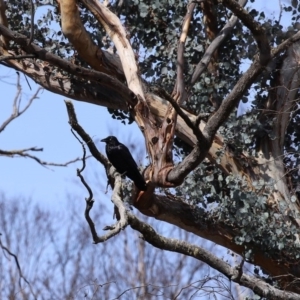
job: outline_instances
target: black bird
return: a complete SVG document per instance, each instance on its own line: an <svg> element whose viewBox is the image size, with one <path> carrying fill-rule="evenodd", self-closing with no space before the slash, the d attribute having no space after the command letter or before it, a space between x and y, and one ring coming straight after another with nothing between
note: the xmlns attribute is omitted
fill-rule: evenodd
<svg viewBox="0 0 300 300"><path fill-rule="evenodd" d="M139 190L146 191L146 183L143 177L140 173L137 165L132 156L130 152L126 146L119 142L115 136L108 136L107 138L100 140L106 143L106 153L108 158L111 163L116 169L120 174L125 175L133 181Z"/></svg>

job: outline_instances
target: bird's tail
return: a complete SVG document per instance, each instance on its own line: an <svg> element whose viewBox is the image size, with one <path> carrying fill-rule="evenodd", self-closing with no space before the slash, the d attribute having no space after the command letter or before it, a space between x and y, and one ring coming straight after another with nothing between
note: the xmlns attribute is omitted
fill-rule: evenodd
<svg viewBox="0 0 300 300"><path fill-rule="evenodd" d="M145 180L138 170L137 168L136 171L137 172L127 172L126 175L128 177L131 179L139 190L144 191L148 188L147 187Z"/></svg>
<svg viewBox="0 0 300 300"><path fill-rule="evenodd" d="M134 182L136 186L139 190L144 191L147 189L146 183L143 177L141 175L141 178L136 178L136 180Z"/></svg>

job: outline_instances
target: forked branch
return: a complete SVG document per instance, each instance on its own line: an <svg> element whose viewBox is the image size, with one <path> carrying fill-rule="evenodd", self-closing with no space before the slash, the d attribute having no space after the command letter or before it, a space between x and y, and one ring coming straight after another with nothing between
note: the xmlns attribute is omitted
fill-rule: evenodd
<svg viewBox="0 0 300 300"><path fill-rule="evenodd" d="M21 110L22 94L22 87L20 83L20 75L21 74L17 73L17 78L16 89L17 89L15 97L13 103L13 110L11 116L6 119L0 126L0 133L4 131L7 126L13 121L23 114L31 105L35 99L38 99L38 95L42 89L40 86L36 91L30 98L25 106Z"/></svg>

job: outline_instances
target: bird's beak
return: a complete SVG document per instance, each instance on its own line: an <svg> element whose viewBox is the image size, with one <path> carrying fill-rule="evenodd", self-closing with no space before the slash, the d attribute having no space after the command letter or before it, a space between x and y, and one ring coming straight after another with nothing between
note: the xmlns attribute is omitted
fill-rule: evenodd
<svg viewBox="0 0 300 300"><path fill-rule="evenodd" d="M107 142L107 138L105 138L100 141L102 142Z"/></svg>

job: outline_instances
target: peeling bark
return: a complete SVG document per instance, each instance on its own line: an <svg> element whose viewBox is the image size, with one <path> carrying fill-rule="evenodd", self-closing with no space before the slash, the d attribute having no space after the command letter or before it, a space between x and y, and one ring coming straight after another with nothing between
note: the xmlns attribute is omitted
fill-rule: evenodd
<svg viewBox="0 0 300 300"><path fill-rule="evenodd" d="M101 50L92 40L90 36L84 27L81 21L76 1L72 0L57 0L60 8L61 14L61 22L62 30L64 34L69 40L77 51L80 57L90 65L94 69L101 72L114 76L120 80L124 80L124 76L122 68L119 59L116 55L111 55L107 52Z"/></svg>
<svg viewBox="0 0 300 300"><path fill-rule="evenodd" d="M272 138L264 135L263 140L257 142L260 146L259 151L259 156L257 160L259 165L259 173L264 174L266 183L273 179L275 189L278 191L274 193L274 201L283 204L285 213L289 215L297 215L296 219L300 225L299 206L291 201L291 195L286 179L286 172L283 161L284 157L284 141L287 127L290 121L292 111L298 102L297 99L298 89L300 85L300 72L299 68L300 52L300 42L297 42L289 48L280 71L278 74L278 82L275 83L277 87L275 92L271 92L267 102L266 107L261 116L261 118L273 119L274 123L272 135L277 138Z"/></svg>

